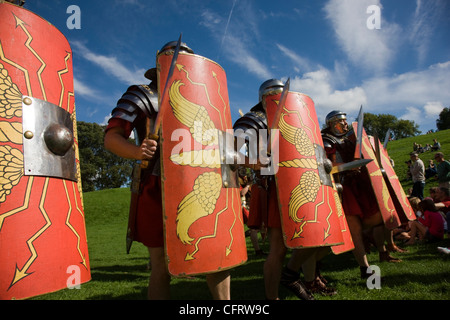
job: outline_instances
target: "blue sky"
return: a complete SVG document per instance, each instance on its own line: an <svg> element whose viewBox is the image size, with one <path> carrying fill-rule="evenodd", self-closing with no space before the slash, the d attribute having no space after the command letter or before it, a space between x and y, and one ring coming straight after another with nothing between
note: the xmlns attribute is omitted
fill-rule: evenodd
<svg viewBox="0 0 450 320"><path fill-rule="evenodd" d="M57 27L68 39L73 51L75 92L77 120L105 124L113 107L130 84L148 83L143 74L147 69L155 66L156 52L168 41L177 40L181 32L184 40L196 53L218 62L226 72L233 123L239 116L239 109L246 112L257 103L259 86L267 79L276 78L283 80L291 79L291 90L307 94L314 100L320 125L329 111L337 109L346 111L350 119L356 118L361 104L366 112L392 114L400 118L415 121L423 132L436 128L435 122L444 107L450 107L450 2L446 0L291 0L167 0L161 1L113 0L103 1L27 0L25 8L36 13ZM80 29L68 29L67 22L73 12L67 10L71 4L80 8ZM374 11L366 11L370 5L380 8L379 20L372 20L377 17ZM367 21L380 22L379 29L367 27Z"/></svg>

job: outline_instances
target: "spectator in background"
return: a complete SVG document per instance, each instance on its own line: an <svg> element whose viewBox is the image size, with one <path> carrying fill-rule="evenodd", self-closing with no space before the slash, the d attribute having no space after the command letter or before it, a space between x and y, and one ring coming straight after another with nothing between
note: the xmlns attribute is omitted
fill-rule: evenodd
<svg viewBox="0 0 450 320"><path fill-rule="evenodd" d="M434 139L433 140L434 144L433 145L431 148L432 151L435 151L440 150L441 146L439 142L438 142L436 138Z"/></svg>
<svg viewBox="0 0 450 320"><path fill-rule="evenodd" d="M427 169L425 171L425 178L427 179L432 177L436 175L437 173L436 169L436 165L434 164L433 160L429 160L429 165Z"/></svg>
<svg viewBox="0 0 450 320"><path fill-rule="evenodd" d="M449 161L444 159L444 154L441 152L437 152L435 155L435 160L438 164L436 169L437 173L437 177L439 184L440 187L450 188L450 163Z"/></svg>
<svg viewBox="0 0 450 320"><path fill-rule="evenodd" d="M450 210L450 193L449 188L442 187L438 187L436 191L436 196L435 194L434 202L438 210L442 211L444 213L448 213Z"/></svg>
<svg viewBox="0 0 450 320"><path fill-rule="evenodd" d="M429 190L430 196L436 204L437 200L436 202L437 192L439 187L431 187Z"/></svg>
<svg viewBox="0 0 450 320"><path fill-rule="evenodd" d="M417 152L413 152L409 154L412 162L411 168L411 172L413 184L413 190L411 194L412 197L417 197L422 200L423 200L423 192L425 185L425 168L423 162L419 157Z"/></svg>
<svg viewBox="0 0 450 320"><path fill-rule="evenodd" d="M421 201L419 205L423 214L423 216L414 221L410 221L410 225L411 231L409 232L410 240L404 244L409 245L415 244L416 236L418 236L420 241L422 240L426 240L430 242L438 241L444 239L444 219L436 207L432 199L428 198Z"/></svg>
<svg viewBox="0 0 450 320"><path fill-rule="evenodd" d="M445 219L447 223L447 228L446 230L447 234L450 234L450 193L449 188L442 187L438 187L436 191L435 197L434 200L436 207L440 212L442 212Z"/></svg>

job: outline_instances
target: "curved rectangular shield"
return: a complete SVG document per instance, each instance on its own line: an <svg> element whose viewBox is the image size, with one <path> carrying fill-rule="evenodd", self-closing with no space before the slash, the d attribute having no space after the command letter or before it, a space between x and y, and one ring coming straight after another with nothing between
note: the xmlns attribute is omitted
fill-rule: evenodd
<svg viewBox="0 0 450 320"><path fill-rule="evenodd" d="M85 224L76 129L75 105L73 81L72 52L68 42L61 32L48 22L32 12L6 2L0 2L0 123L2 134L0 142L0 229L0 299L23 299L86 283L91 278Z"/></svg>
<svg viewBox="0 0 450 320"><path fill-rule="evenodd" d="M232 125L225 72L217 63L198 55L180 52L177 59L176 67L168 83L168 104L160 107L166 109L161 124L161 157L165 243L166 257L170 274L177 276L211 273L231 268L241 264L247 260L247 256L241 207L239 189L230 187L223 178L220 142ZM163 91L160 85L165 84L173 53L163 52L157 56L157 63L159 92Z"/></svg>
<svg viewBox="0 0 450 320"><path fill-rule="evenodd" d="M275 174L282 227L285 244L288 248L297 248L331 246L344 243L340 222L338 217L337 194L333 186L330 174L331 166L325 167L327 161L314 104L311 98L303 94L295 92L288 92L285 105L279 107L280 93L275 93L264 96L269 127L273 128L272 124L277 107L283 108L278 124L279 134L277 140L277 145L272 147L272 152L278 152L278 168Z"/></svg>
<svg viewBox="0 0 450 320"><path fill-rule="evenodd" d="M384 170L384 175L385 181L397 212L402 223L406 223L408 221L412 221L417 219L417 218L413 210L396 173L391 163L390 158L387 151L379 140L372 137L370 140L374 151L379 150L380 155L379 156L381 166ZM376 148L376 143L378 143L378 148Z"/></svg>
<svg viewBox="0 0 450 320"><path fill-rule="evenodd" d="M366 165L373 190L377 200L377 204L381 213L386 228L390 230L400 226L400 220L382 173L375 154L365 129L363 129L361 147L362 155L364 159L371 159L375 160ZM355 121L352 125L354 131L358 127Z"/></svg>

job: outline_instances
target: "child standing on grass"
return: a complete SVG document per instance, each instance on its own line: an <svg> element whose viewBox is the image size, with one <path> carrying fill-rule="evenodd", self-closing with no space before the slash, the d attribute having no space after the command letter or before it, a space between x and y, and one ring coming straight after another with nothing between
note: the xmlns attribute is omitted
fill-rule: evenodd
<svg viewBox="0 0 450 320"><path fill-rule="evenodd" d="M410 240L404 244L410 245L415 243L416 236L418 236L420 240L427 240L431 242L442 240L444 237L444 220L442 216L438 211L432 199L427 198L421 201L419 205L423 214L423 216L414 221L410 221L410 226L411 230L409 233Z"/></svg>

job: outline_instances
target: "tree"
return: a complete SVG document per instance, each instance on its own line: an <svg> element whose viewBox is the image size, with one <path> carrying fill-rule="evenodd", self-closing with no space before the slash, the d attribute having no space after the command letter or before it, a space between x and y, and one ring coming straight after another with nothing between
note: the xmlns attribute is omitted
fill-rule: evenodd
<svg viewBox="0 0 450 320"><path fill-rule="evenodd" d="M113 154L105 149L103 144L104 138L104 126L94 123L90 123L79 121L77 123L78 141L81 172L82 186L83 192L98 190L108 188L118 188L128 183L130 179L133 164L133 160L124 159Z"/></svg>
<svg viewBox="0 0 450 320"><path fill-rule="evenodd" d="M396 139L400 139L408 137L411 137L421 133L420 129L419 131L419 126L413 121L401 119L397 121L392 129L394 133L394 135Z"/></svg>
<svg viewBox="0 0 450 320"><path fill-rule="evenodd" d="M368 135L373 135L377 134L380 140L383 141L386 134L389 129L393 131L395 138L398 139L413 136L420 133L418 123L417 125L414 121L398 119L394 115L386 114L381 114L377 115L369 113L364 113L364 127Z"/></svg>
<svg viewBox="0 0 450 320"><path fill-rule="evenodd" d="M439 115L439 117L436 121L436 125L438 130L443 130L450 129L450 108L448 107L446 108L444 108Z"/></svg>

